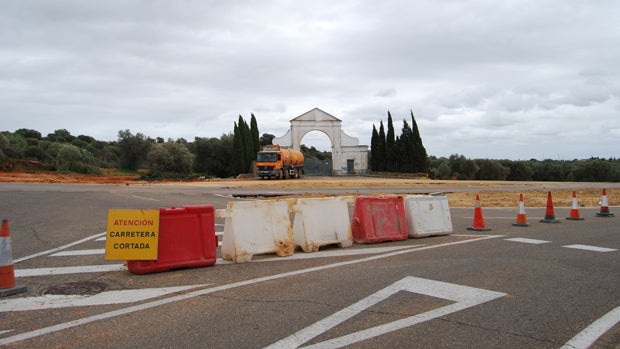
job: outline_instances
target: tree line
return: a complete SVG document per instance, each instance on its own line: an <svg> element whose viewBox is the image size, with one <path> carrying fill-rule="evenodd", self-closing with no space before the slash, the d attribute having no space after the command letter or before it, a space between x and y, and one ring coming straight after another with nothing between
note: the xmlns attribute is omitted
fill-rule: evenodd
<svg viewBox="0 0 620 349"><path fill-rule="evenodd" d="M469 159L462 155L454 154L447 158L443 157L438 158L433 156L429 157L430 165L429 177L439 179L484 180L533 181L565 181L588 182L620 182L620 159L607 159L594 157L587 159L561 160L554 160L548 159L540 161L535 159L513 161L515 160Z"/></svg>
<svg viewBox="0 0 620 349"><path fill-rule="evenodd" d="M22 168L91 174L102 173L101 168L117 168L129 171L148 170L144 177L152 179L203 176L207 178L226 178L250 172L252 163L260 146L270 144L275 136L266 133L259 137L258 125L252 113L249 125L240 115L233 128L233 132L216 137L197 137L193 140L152 138L140 133L133 134L130 130L120 130L116 141L99 141L90 136L82 135L75 136L65 129L59 129L45 136L36 130L24 129L0 132L0 170L7 171ZM410 125L405 118L400 136L396 136L391 115L388 110L387 131L382 120L378 129L373 125L369 163L372 172L391 172L424 173L435 179L539 181L620 181L620 160L598 158L567 160L517 160L469 159L463 155L453 154L447 158L427 155L412 111ZM301 150L307 158L326 159L332 155L328 152L319 152L313 147L302 145Z"/></svg>
<svg viewBox="0 0 620 349"><path fill-rule="evenodd" d="M373 123L371 142L370 166L372 171L382 172L423 173L429 173L429 168L428 156L422 141L415 118L411 110L411 127L408 123L406 119L403 119L403 125L400 136L395 136L395 131L391 114L388 110L387 129L387 134L382 121L380 121L379 131Z"/></svg>

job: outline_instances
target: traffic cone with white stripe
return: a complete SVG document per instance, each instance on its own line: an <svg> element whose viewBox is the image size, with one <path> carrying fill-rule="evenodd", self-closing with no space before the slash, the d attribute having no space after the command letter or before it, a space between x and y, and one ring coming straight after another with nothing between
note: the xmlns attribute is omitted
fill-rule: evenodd
<svg viewBox="0 0 620 349"><path fill-rule="evenodd" d="M524 203L523 196L524 195L520 194L519 199L519 210L517 214L516 220L517 221L511 225L515 226L519 226L524 227L530 226L528 225L526 216Z"/></svg>
<svg viewBox="0 0 620 349"><path fill-rule="evenodd" d="M17 284L15 280L11 244L10 234L7 220L6 219L2 221L2 223L0 230L0 297L12 295L19 293L26 292L26 286Z"/></svg>
<svg viewBox="0 0 620 349"><path fill-rule="evenodd" d="M600 207L600 211L596 213L596 216L603 217L614 217L615 215L609 211L607 194L606 193L606 189L603 189L601 203Z"/></svg>
<svg viewBox="0 0 620 349"><path fill-rule="evenodd" d="M492 229L486 227L483 216L481 207L479 194L476 194L475 201L475 205L474 218L472 227L468 227L467 230L480 231L488 231Z"/></svg>
<svg viewBox="0 0 620 349"><path fill-rule="evenodd" d="M540 220L541 223L560 223L560 221L555 218L554 210L551 192L549 190L548 195L548 196L546 212L544 219Z"/></svg>
<svg viewBox="0 0 620 349"><path fill-rule="evenodd" d="M575 191L573 191L572 196L572 206L569 217L566 217L567 220L584 220L584 218L580 217L579 209L578 206L578 202Z"/></svg>

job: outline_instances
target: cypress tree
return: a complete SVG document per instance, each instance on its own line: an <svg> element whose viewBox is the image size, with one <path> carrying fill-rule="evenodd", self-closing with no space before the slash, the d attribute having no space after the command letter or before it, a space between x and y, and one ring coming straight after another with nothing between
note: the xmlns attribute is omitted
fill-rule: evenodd
<svg viewBox="0 0 620 349"><path fill-rule="evenodd" d="M252 159L253 159L260 149L260 141L259 130L258 128L256 119L253 113L251 115L251 119L250 128L252 141L253 149Z"/></svg>
<svg viewBox="0 0 620 349"><path fill-rule="evenodd" d="M386 171L386 137L384 128L382 120L380 122L379 135L377 142L378 147L377 148L377 167L378 171Z"/></svg>
<svg viewBox="0 0 620 349"><path fill-rule="evenodd" d="M386 142L386 161L387 171L394 172L392 171L397 171L396 148L395 135L394 130L391 113L388 110L388 120Z"/></svg>
<svg viewBox="0 0 620 349"><path fill-rule="evenodd" d="M414 172L425 173L429 173L429 162L427 153L422 141L414 115L411 109L412 126L413 144L413 153L414 155L413 160L414 168Z"/></svg>
<svg viewBox="0 0 620 349"><path fill-rule="evenodd" d="M377 130L374 124L373 125L373 129L371 139L371 156L370 169L374 171L378 171L378 146L379 148L378 141L379 135Z"/></svg>
<svg viewBox="0 0 620 349"><path fill-rule="evenodd" d="M242 140L242 137L239 126L235 121L234 125L233 138L233 155L234 153L233 162L233 168L234 172L238 174L244 172L243 168L245 167L244 162L244 148Z"/></svg>
<svg viewBox="0 0 620 349"><path fill-rule="evenodd" d="M397 145L399 155L398 160L398 167L400 172L404 172L409 173L414 172L414 154L413 135L412 130L406 120L404 118L402 132Z"/></svg>

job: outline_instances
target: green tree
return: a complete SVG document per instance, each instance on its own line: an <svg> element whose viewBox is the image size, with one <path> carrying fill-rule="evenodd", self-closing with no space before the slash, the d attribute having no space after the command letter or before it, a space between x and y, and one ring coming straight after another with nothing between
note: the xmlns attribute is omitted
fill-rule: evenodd
<svg viewBox="0 0 620 349"><path fill-rule="evenodd" d="M260 150L261 145L260 142L259 131L256 118L255 117L253 113L251 114L250 131L251 135L252 153L251 159L254 159L256 155Z"/></svg>
<svg viewBox="0 0 620 349"><path fill-rule="evenodd" d="M75 137L70 134L70 132L65 129L59 129L54 131L54 132L47 135L46 139L52 142L69 143L75 138Z"/></svg>
<svg viewBox="0 0 620 349"><path fill-rule="evenodd" d="M414 166L413 171L420 173L429 173L429 161L427 152L423 144L421 136L419 131L418 126L413 113L411 109L410 113L411 113L412 124L411 129L412 129L413 149L413 162Z"/></svg>
<svg viewBox="0 0 620 349"><path fill-rule="evenodd" d="M415 171L415 150L413 141L413 135L412 130L406 120L403 120L403 125L400 137L398 137L396 144L397 156L398 172L411 173Z"/></svg>
<svg viewBox="0 0 620 349"><path fill-rule="evenodd" d="M27 138L39 140L43 139L41 133L35 130L22 128L15 131L15 133L20 135L27 139L29 139Z"/></svg>
<svg viewBox="0 0 620 349"><path fill-rule="evenodd" d="M373 171L378 171L379 167L378 163L379 159L378 151L379 145L378 146L379 139L379 135L377 130L374 124L373 125L373 129L371 139L371 148L370 165L370 169Z"/></svg>
<svg viewBox="0 0 620 349"><path fill-rule="evenodd" d="M454 154L449 157L449 161L452 172L451 175L461 180L474 180L479 168L474 161L466 158L462 155Z"/></svg>
<svg viewBox="0 0 620 349"><path fill-rule="evenodd" d="M266 133L265 133L260 137L259 144L260 142L260 146L270 145L275 137L275 135Z"/></svg>
<svg viewBox="0 0 620 349"><path fill-rule="evenodd" d="M386 136L383 123L384 122L380 121L379 134L377 141L377 153L376 151L377 159L378 171L386 171L387 167L386 150Z"/></svg>
<svg viewBox="0 0 620 349"><path fill-rule="evenodd" d="M397 157L397 151L396 146L395 133L391 114L388 110L387 130L386 141L386 170L390 172L394 172L398 170Z"/></svg>
<svg viewBox="0 0 620 349"><path fill-rule="evenodd" d="M80 148L74 145L70 144L60 144L58 152L56 158L56 168L61 171L72 171L76 169L78 164L82 158L82 154Z"/></svg>
<svg viewBox="0 0 620 349"><path fill-rule="evenodd" d="M476 175L476 179L485 180L506 180L510 173L510 168L502 165L499 161L495 160L483 159L478 159L480 160L475 160L476 164L480 169Z"/></svg>
<svg viewBox="0 0 620 349"><path fill-rule="evenodd" d="M191 174L193 162L193 156L183 142L179 143L179 142L168 141L161 146L152 147L147 156L150 171L154 177L185 177Z"/></svg>
<svg viewBox="0 0 620 349"><path fill-rule="evenodd" d="M142 134L138 132L135 136L128 130L118 131L118 145L120 153L120 164L123 169L136 170L146 161L148 153L153 145L153 142L148 139Z"/></svg>

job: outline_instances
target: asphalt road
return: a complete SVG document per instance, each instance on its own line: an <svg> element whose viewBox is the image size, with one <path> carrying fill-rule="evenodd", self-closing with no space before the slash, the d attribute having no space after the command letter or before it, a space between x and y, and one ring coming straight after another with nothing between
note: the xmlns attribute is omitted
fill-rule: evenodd
<svg viewBox="0 0 620 349"><path fill-rule="evenodd" d="M473 209L451 209L453 235L365 245L355 244L350 248L323 247L319 253L296 252L292 257L254 256L252 263L236 264L219 261L214 266L138 276L127 271L120 261L105 261L102 253L108 209L144 209L208 203L223 209L227 202L241 200L232 189L171 186L41 185L0 183L0 218L9 219L14 263L18 282L27 285L27 292L0 299L0 344L22 348L177 348L181 347L240 348L350 347L355 348L550 348L573 347L618 348L620 344L620 217L600 218L593 216L598 208L581 208L582 221L565 221L570 208L555 208L560 224L539 224L545 209L527 209L530 227L512 227L516 209L483 209L489 232L473 232L465 229L472 224ZM75 283L88 289L93 295L40 297L46 291ZM216 231L223 231L223 220L217 219Z"/></svg>

